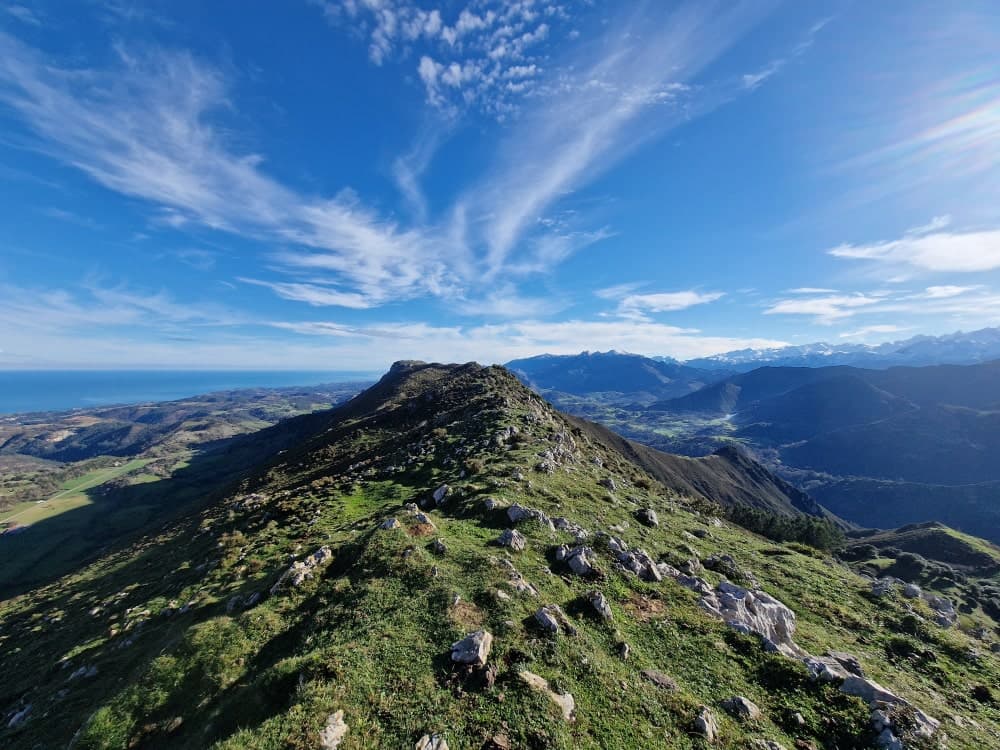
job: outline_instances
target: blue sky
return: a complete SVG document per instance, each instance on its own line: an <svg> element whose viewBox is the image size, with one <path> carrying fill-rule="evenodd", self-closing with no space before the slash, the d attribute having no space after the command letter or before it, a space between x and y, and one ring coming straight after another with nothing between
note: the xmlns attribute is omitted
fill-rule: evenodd
<svg viewBox="0 0 1000 750"><path fill-rule="evenodd" d="M400 358L493 362L544 352L616 349L687 358L734 349L824 340L872 342L1000 324L1000 78L1000 11L994 2L620 2L553 0L289 0L282 2L0 1L0 367L121 366L377 369Z"/></svg>

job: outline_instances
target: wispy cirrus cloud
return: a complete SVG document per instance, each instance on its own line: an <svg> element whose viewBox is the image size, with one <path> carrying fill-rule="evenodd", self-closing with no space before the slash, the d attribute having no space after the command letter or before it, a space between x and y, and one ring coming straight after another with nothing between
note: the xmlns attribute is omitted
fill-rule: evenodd
<svg viewBox="0 0 1000 750"><path fill-rule="evenodd" d="M295 244L313 252L360 294L376 302L420 295L441 287L448 268L447 245L431 241L425 228L403 229L363 205L347 190L329 198L303 194L266 175L260 154L235 152L226 141L219 119L229 103L225 75L188 54L155 50L136 55L121 50L117 66L106 70L59 68L14 38L0 31L0 102L19 113L35 137L34 147L76 167L107 188L154 204L165 222L179 227L191 223L209 228Z"/></svg>

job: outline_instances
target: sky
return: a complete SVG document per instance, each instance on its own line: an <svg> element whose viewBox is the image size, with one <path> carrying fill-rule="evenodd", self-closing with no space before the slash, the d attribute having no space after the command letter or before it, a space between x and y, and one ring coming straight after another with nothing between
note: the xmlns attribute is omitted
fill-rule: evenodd
<svg viewBox="0 0 1000 750"><path fill-rule="evenodd" d="M870 343L1000 325L1000 8L994 0L867 2L516 0L287 0L281 2L113 0L0 0L0 368L121 367L377 370L398 359L497 362L537 354L612 349L685 359L733 350L822 341Z"/></svg>

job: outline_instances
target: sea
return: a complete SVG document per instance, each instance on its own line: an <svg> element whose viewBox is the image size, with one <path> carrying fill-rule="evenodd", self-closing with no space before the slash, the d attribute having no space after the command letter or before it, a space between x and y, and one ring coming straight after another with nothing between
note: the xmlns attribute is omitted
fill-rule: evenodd
<svg viewBox="0 0 1000 750"><path fill-rule="evenodd" d="M247 388L270 388L319 385L326 383L376 380L381 373L338 371L216 371L126 370L0 370L0 414L63 410L100 406L174 400L219 391Z"/></svg>

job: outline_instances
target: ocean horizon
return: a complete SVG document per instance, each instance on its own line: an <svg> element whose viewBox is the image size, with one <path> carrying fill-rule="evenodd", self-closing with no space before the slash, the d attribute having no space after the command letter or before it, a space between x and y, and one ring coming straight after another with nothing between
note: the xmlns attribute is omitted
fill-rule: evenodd
<svg viewBox="0 0 1000 750"><path fill-rule="evenodd" d="M0 414L14 414L177 400L219 391L253 388L275 388L319 385L327 383L375 380L380 374L373 372L339 371L183 370L0 370Z"/></svg>

